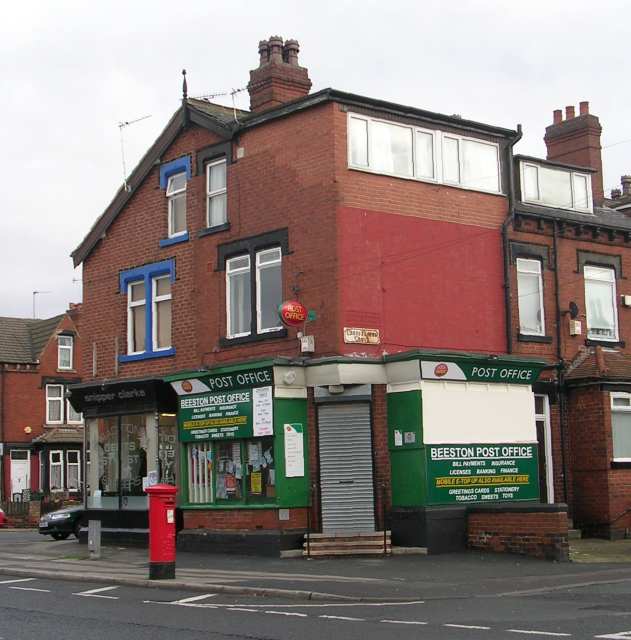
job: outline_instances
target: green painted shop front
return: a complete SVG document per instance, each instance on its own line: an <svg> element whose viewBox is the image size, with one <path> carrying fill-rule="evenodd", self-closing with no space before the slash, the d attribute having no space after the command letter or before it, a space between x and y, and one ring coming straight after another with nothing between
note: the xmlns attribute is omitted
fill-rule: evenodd
<svg viewBox="0 0 631 640"><path fill-rule="evenodd" d="M436 552L454 550L464 545L467 506L523 502L539 503L538 447L532 386L544 366L543 362L507 357L484 357L479 355L429 352L388 357L387 420L392 502L391 519L393 542L407 546L433 547Z"/></svg>
<svg viewBox="0 0 631 640"><path fill-rule="evenodd" d="M180 449L179 504L183 514L184 535L179 536L186 540L186 531L204 530L207 541L211 539L217 549L234 544L236 531L269 532L266 543L275 552L286 538L301 536L306 527L309 492L307 403L306 388L301 383L287 385L283 379L295 382L285 369L268 360L214 369L207 372L187 372L167 377L178 396L178 437ZM249 541L251 545L261 544L261 535Z"/></svg>

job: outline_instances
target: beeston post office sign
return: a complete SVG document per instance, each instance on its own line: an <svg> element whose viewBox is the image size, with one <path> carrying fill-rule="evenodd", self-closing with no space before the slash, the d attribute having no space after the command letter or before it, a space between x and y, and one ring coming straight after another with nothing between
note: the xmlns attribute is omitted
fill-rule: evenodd
<svg viewBox="0 0 631 640"><path fill-rule="evenodd" d="M531 385L537 380L541 368L540 364L531 366L519 363L504 363L500 362L494 363L487 361L482 362L452 361L435 361L421 360L421 378L426 379L477 382L494 382Z"/></svg>
<svg viewBox="0 0 631 640"><path fill-rule="evenodd" d="M481 444L447 445L428 445L426 452L427 458L428 496L430 504L469 503L481 503L499 501L539 500L537 444Z"/></svg>
<svg viewBox="0 0 631 640"><path fill-rule="evenodd" d="M179 407L178 420L180 427L180 441L185 442L222 439L251 438L255 435L255 418L268 424L272 418L272 397L271 386L273 382L273 372L271 368L202 377L200 380L209 391L204 393L196 393L189 395L178 395ZM267 387L270 393L258 393L256 408L253 407L254 387ZM193 389L198 390L198 385Z"/></svg>

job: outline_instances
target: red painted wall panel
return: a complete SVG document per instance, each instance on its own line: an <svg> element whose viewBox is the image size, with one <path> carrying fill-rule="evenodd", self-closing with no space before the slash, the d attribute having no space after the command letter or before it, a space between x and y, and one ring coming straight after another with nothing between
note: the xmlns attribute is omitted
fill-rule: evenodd
<svg viewBox="0 0 631 640"><path fill-rule="evenodd" d="M506 347L503 290L503 262L500 230L397 215L390 213L345 207L338 210L338 243L339 269L338 292L342 326L378 328L381 332L381 346L343 344L342 334L340 347L343 353L379 354L383 351L396 352L416 347L473 350L481 352L504 352Z"/></svg>

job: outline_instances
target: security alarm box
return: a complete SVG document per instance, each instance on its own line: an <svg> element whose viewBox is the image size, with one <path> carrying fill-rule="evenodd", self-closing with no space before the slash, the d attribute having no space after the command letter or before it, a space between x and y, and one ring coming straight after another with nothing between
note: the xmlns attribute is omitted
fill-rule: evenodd
<svg viewBox="0 0 631 640"><path fill-rule="evenodd" d="M569 332L571 336L581 335L582 331L582 326L581 321L577 320L574 320L570 319L569 324Z"/></svg>
<svg viewBox="0 0 631 640"><path fill-rule="evenodd" d="M631 295L622 295L622 300L623 306L627 307L631 307Z"/></svg>

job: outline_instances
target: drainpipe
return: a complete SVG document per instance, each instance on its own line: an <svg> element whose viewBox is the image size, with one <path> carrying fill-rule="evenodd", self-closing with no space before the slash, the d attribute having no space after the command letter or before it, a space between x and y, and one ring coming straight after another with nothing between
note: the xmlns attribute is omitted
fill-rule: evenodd
<svg viewBox="0 0 631 640"><path fill-rule="evenodd" d="M517 126L517 134L511 139L507 149L508 180L509 184L508 193L509 210L506 218L502 224L501 230L504 262L503 268L504 286L505 317L506 333L506 348L509 355L513 350L511 302L510 275L510 262L508 236L508 227L512 224L514 216L515 194L514 169L513 156L513 148L518 141L522 138L522 127L519 123Z"/></svg>
<svg viewBox="0 0 631 640"><path fill-rule="evenodd" d="M557 364L557 380L559 395L560 430L561 444L561 453L563 488L564 501L567 505L568 497L567 465L566 458L566 435L567 431L566 416L566 408L564 384L565 364L561 341L562 337L561 320L562 316L560 304L559 281L558 238L557 221L553 219L553 242L555 293L556 319Z"/></svg>

